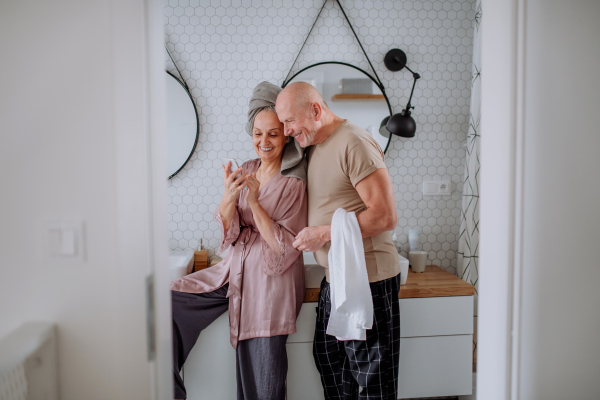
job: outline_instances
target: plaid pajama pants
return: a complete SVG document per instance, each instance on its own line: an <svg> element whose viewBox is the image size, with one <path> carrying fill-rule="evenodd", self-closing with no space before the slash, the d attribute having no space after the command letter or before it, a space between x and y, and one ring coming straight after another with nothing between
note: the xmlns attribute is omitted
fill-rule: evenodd
<svg viewBox="0 0 600 400"><path fill-rule="evenodd" d="M347 341L340 341L326 333L331 308L330 297L330 285L324 278L321 284L317 310L317 317L313 347L313 354L321 379L326 399L354 400L359 399L378 399L397 400L400 336L400 315L398 297L400 286L400 275L378 282L370 283L374 309L373 326L366 334L366 341L351 340Z"/></svg>

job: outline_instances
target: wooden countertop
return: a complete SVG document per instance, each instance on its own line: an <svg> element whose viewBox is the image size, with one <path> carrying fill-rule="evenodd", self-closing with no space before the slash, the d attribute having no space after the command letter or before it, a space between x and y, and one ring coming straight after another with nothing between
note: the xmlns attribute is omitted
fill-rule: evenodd
<svg viewBox="0 0 600 400"><path fill-rule="evenodd" d="M474 295L475 291L474 286L451 274L439 267L434 265L427 265L424 273L414 273L410 268L406 284L401 286L399 294L399 298L447 297L450 296L467 296ZM320 289L316 288L306 288L304 302L314 302L318 301Z"/></svg>

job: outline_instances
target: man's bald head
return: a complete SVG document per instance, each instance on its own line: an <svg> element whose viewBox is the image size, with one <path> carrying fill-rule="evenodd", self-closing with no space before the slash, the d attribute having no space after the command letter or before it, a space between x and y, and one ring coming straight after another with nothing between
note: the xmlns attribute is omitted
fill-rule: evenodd
<svg viewBox="0 0 600 400"><path fill-rule="evenodd" d="M278 94L275 109L280 120L284 125L284 135L294 137L303 148L311 145L319 131L323 126L324 122L330 119L326 116L333 116L319 92L310 84L303 82L295 82L290 84Z"/></svg>
<svg viewBox="0 0 600 400"><path fill-rule="evenodd" d="M311 84L304 82L292 82L278 94L277 100L279 103L284 102L288 103L289 106L295 109L300 110L303 112L310 112L310 108L313 103L317 103L324 109L328 109L327 105L318 91Z"/></svg>

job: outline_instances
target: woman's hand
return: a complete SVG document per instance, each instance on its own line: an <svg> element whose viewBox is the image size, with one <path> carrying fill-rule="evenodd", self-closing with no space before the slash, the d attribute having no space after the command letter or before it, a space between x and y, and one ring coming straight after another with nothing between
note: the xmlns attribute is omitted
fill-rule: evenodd
<svg viewBox="0 0 600 400"><path fill-rule="evenodd" d="M247 203L251 206L258 204L258 194L260 187L260 182L257 178L255 174L251 174L247 176L246 183L247 188L248 186L248 192Z"/></svg>
<svg viewBox="0 0 600 400"><path fill-rule="evenodd" d="M248 174L242 173L242 168L238 168L238 169L230 173L231 166L231 162L228 162L226 166L223 166L224 172L224 188L223 201L229 204L234 204L239 194L244 188L246 185L245 177L246 178ZM236 180L235 177L241 173L241 174Z"/></svg>

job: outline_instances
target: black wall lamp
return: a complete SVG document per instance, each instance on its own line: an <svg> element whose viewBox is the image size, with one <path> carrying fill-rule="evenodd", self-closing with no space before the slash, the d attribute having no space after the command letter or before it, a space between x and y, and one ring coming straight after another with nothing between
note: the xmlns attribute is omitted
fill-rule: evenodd
<svg viewBox="0 0 600 400"><path fill-rule="evenodd" d="M405 68L412 73L414 80L410 96L407 105L401 112L385 118L380 125L380 133L385 136L389 136L390 133L399 136L409 138L415 136L416 128L416 123L412 117L410 109L415 107L411 105L411 101L417 81L421 76L406 66L407 58L405 52L399 49L392 49L384 56L384 65L391 71L399 71Z"/></svg>

